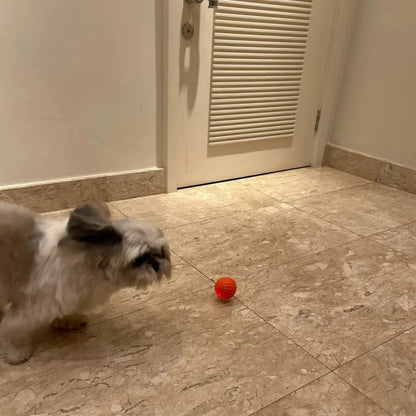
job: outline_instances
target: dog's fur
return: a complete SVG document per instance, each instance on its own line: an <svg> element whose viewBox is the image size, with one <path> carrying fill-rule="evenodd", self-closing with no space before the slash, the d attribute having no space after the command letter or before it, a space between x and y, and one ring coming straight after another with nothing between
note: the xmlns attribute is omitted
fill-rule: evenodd
<svg viewBox="0 0 416 416"><path fill-rule="evenodd" d="M20 206L0 202L0 342L6 361L14 365L29 359L32 351L31 338L36 329L57 319L66 320L106 301L117 290L127 287L144 287L171 274L171 264L168 244L162 232L146 221L127 218L112 222L108 206L99 204L85 204L72 211L68 220L57 221L44 218Z"/></svg>

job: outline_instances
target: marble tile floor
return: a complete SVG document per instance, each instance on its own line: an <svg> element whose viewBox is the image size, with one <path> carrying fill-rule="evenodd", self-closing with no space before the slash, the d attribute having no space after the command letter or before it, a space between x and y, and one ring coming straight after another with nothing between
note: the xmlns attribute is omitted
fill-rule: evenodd
<svg viewBox="0 0 416 416"><path fill-rule="evenodd" d="M21 366L10 366L0 361L0 416L56 415L97 416L111 415L170 416L234 415L279 416L415 416L416 409L416 196L328 168L306 168L182 190L176 193L112 202L111 209L115 219L127 215L147 218L163 228L171 243L174 272L171 280L145 291L126 290L113 297L111 302L93 313L86 329L69 333L45 333L39 337L33 357ZM213 289L214 281L225 274L237 280L238 291L234 299L225 303L216 299ZM45 214L53 218L66 217L68 211Z"/></svg>

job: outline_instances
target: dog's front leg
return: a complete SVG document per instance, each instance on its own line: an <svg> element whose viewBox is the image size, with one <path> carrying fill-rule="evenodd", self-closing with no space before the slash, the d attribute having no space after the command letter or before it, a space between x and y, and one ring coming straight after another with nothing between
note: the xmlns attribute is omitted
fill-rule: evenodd
<svg viewBox="0 0 416 416"><path fill-rule="evenodd" d="M29 359L32 353L32 333L31 326L28 321L24 318L24 314L14 310L10 310L4 314L3 318L0 323L0 343L6 361L11 364L19 364Z"/></svg>
<svg viewBox="0 0 416 416"><path fill-rule="evenodd" d="M71 315L65 316L62 318L58 318L53 321L51 325L54 329L62 330L66 331L71 330L77 330L82 328L87 325L87 317L82 314L73 314Z"/></svg>

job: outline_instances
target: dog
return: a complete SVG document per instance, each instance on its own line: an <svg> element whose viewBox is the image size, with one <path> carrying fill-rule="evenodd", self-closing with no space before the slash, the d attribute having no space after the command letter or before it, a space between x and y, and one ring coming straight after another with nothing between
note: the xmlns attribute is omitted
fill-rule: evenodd
<svg viewBox="0 0 416 416"><path fill-rule="evenodd" d="M32 356L32 335L39 327L52 323L59 325L76 327L85 324L81 315L94 307L107 301L111 295L120 289L128 287L144 288L149 285L171 275L171 266L169 245L162 231L147 221L129 218L112 222L108 207L104 204L87 203L71 211L68 219L60 221L48 219L18 205L0 202L0 344L6 361L11 364L20 364Z"/></svg>

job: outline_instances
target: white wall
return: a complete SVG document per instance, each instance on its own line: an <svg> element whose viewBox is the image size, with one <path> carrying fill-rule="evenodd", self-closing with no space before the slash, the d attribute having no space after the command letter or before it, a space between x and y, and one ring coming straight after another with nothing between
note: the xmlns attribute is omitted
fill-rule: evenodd
<svg viewBox="0 0 416 416"><path fill-rule="evenodd" d="M336 118L331 143L372 156L416 169L416 0L358 0L342 84L336 114Z"/></svg>
<svg viewBox="0 0 416 416"><path fill-rule="evenodd" d="M0 7L0 186L138 169L157 166L158 108L160 93L160 82L156 85L157 77L156 59L161 57L160 36L156 36L156 26L160 30L159 0L1 0Z"/></svg>

